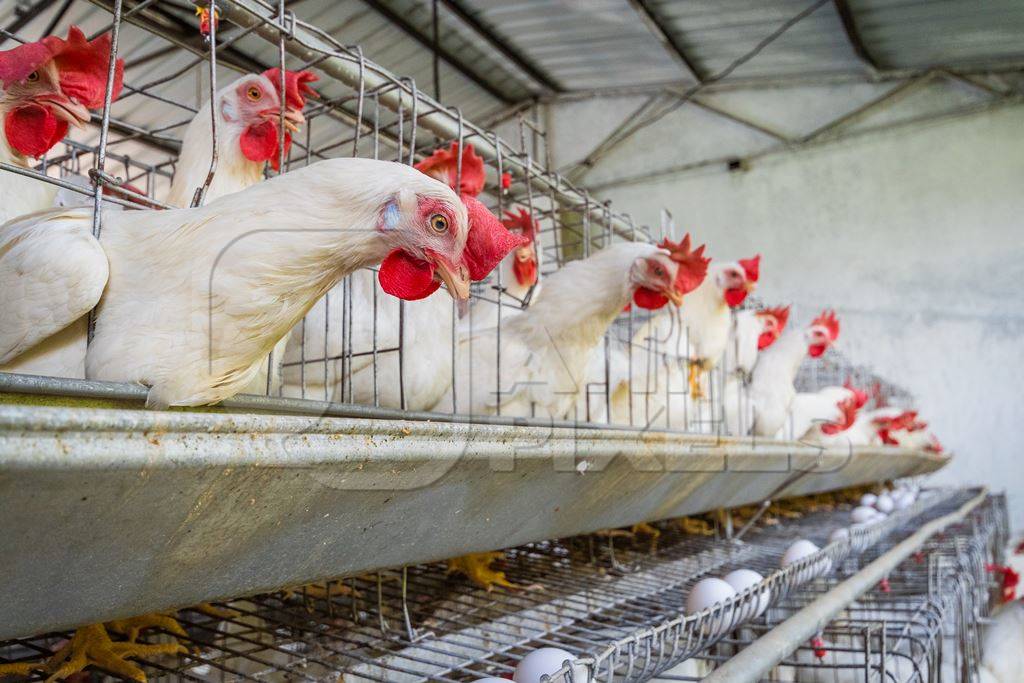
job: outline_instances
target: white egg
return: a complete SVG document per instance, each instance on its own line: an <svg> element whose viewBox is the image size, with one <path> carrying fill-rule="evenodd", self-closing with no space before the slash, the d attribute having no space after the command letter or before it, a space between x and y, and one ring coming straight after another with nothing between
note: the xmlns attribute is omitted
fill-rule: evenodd
<svg viewBox="0 0 1024 683"><path fill-rule="evenodd" d="M849 539L850 535L849 529L842 527L836 529L830 534L829 539L830 543L841 541Z"/></svg>
<svg viewBox="0 0 1024 683"><path fill-rule="evenodd" d="M758 586L764 581L764 577L759 573L755 571L747 569L739 569L731 572L722 579L731 586L737 593L741 593L749 588ZM756 610L753 616L760 616L767 608L770 603L771 593L769 589L765 586L759 590L754 590L757 594L757 605Z"/></svg>
<svg viewBox="0 0 1024 683"><path fill-rule="evenodd" d="M874 506L878 511L888 514L894 509L894 502L892 497L887 494L881 494L877 499Z"/></svg>
<svg viewBox="0 0 1024 683"><path fill-rule="evenodd" d="M855 523L865 523L870 521L875 515L877 511L874 508L862 505L854 509L851 513L851 520Z"/></svg>
<svg viewBox="0 0 1024 683"><path fill-rule="evenodd" d="M878 496L870 493L866 493L861 497L860 501L860 505L869 507L874 505L877 500Z"/></svg>
<svg viewBox="0 0 1024 683"><path fill-rule="evenodd" d="M819 551L820 547L808 540L802 539L791 544L782 557L780 564L783 568ZM827 572L831 569L831 561L827 558L822 558L821 562L817 562L810 566L798 576L799 582L807 581L817 576Z"/></svg>
<svg viewBox="0 0 1024 683"><path fill-rule="evenodd" d="M559 671L567 660L573 662L577 658L563 649L547 647L538 649L523 657L517 665L513 677L514 683L539 683L542 675L551 675ZM581 665L574 667L574 677L576 681L586 681L586 668Z"/></svg>
<svg viewBox="0 0 1024 683"><path fill-rule="evenodd" d="M916 502L917 496L912 490L906 490L896 501L896 509L906 509L912 506Z"/></svg>
<svg viewBox="0 0 1024 683"><path fill-rule="evenodd" d="M727 582L718 578L705 578L696 583L688 594L685 609L688 616L712 607L727 600L736 595L736 590Z"/></svg>

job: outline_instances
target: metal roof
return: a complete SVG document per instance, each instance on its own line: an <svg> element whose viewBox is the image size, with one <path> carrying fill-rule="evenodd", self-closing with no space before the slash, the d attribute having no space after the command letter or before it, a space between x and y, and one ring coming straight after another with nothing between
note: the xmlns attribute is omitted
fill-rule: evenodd
<svg viewBox="0 0 1024 683"><path fill-rule="evenodd" d="M437 63L441 101L458 107L465 119L489 125L501 115L540 99L586 97L597 94L654 92L677 100L657 103L644 116L654 120L672 112L701 88L693 106L714 107L714 91L836 79L874 83L881 80L905 81L926 77L936 67L965 75L1024 70L1024 4L1018 0L989 0L982 4L959 0L437 0ZM143 18L151 23L148 31L126 23L121 34L121 53L127 60L126 83L156 95L158 99L126 91L111 110L118 123L158 132L147 140L172 152L194 110L208 97L207 68L181 46L203 53L190 0L147 0L130 22ZM285 7L345 45L358 45L365 57L434 94L434 0L286 0ZM50 32L64 34L73 23L92 33L109 26L111 0L11 0L0 4L0 28L29 40ZM277 47L254 34L219 49L219 81L223 86L243 73L278 63ZM309 127L314 148L347 138L352 130L330 116ZM316 87L326 100L352 94L339 83L323 79ZM116 151L137 156L154 148L118 141ZM756 119L771 121L771 111L739 123L763 134ZM224 21L225 40L243 31ZM1014 91L1013 80L995 83L999 91ZM138 7L138 0L124 0L127 13ZM978 88L992 89L991 82L974 82ZM738 156L752 150L732 150Z"/></svg>

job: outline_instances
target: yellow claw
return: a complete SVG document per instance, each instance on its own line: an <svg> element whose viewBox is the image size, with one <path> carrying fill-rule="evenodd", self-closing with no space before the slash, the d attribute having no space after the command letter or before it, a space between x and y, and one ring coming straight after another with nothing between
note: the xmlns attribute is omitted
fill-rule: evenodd
<svg viewBox="0 0 1024 683"><path fill-rule="evenodd" d="M695 400L705 397L700 382L700 375L702 371L702 362L695 360L690 360L688 366L688 380L691 398Z"/></svg>
<svg viewBox="0 0 1024 683"><path fill-rule="evenodd" d="M709 536L714 535L714 528L706 520L690 517L683 517L675 520L683 533L689 535L696 535Z"/></svg>
<svg viewBox="0 0 1024 683"><path fill-rule="evenodd" d="M157 656L187 653L186 649L178 643L143 644L125 641L112 641L104 624L94 624L77 629L71 640L67 643L46 662L44 670L52 675L46 679L48 683L64 679L73 674L82 671L90 665L125 678L143 683L147 680L146 674L139 666L128 661L128 658L147 658Z"/></svg>
<svg viewBox="0 0 1024 683"><path fill-rule="evenodd" d="M650 550L652 553L656 551L658 540L661 534L660 530L646 522L634 524L631 530L634 535L642 535L650 537Z"/></svg>
<svg viewBox="0 0 1024 683"><path fill-rule="evenodd" d="M239 612L230 609L218 607L209 602L197 604L189 608L189 609L214 618L224 620L233 618L239 616Z"/></svg>
<svg viewBox="0 0 1024 683"><path fill-rule="evenodd" d="M10 663L0 664L0 678L10 676L29 677L34 671L41 670L45 670L45 662L18 662Z"/></svg>
<svg viewBox="0 0 1024 683"><path fill-rule="evenodd" d="M285 589L282 591L284 599L289 599L296 595L304 596L309 598L325 600L337 596L351 595L355 597L361 597L361 593L338 580L333 580L326 582L314 583Z"/></svg>
<svg viewBox="0 0 1024 683"><path fill-rule="evenodd" d="M465 575L473 583L490 592L495 585L511 589L517 589L521 587L509 581L503 571L492 569L490 564L504 557L504 553L499 551L484 553L477 553L450 559L448 561L447 574L458 573Z"/></svg>
<svg viewBox="0 0 1024 683"><path fill-rule="evenodd" d="M145 630L151 628L159 629L178 637L188 638L188 634L173 616L165 614L154 613L125 619L109 621L105 625L107 630L124 636L129 643L135 643L140 633Z"/></svg>

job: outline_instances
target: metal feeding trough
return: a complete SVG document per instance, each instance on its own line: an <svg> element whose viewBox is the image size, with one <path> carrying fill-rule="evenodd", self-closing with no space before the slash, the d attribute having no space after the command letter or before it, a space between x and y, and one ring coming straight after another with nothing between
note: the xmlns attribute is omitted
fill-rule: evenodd
<svg viewBox="0 0 1024 683"><path fill-rule="evenodd" d="M321 416L212 412L157 412L120 408L114 402L107 408L0 405L0 548L0 637L13 637L265 591L335 577L678 516L930 472L945 464L947 457L895 450L826 451L793 443L616 429L523 426L332 417L327 403ZM262 398L261 409L273 410L275 400Z"/></svg>

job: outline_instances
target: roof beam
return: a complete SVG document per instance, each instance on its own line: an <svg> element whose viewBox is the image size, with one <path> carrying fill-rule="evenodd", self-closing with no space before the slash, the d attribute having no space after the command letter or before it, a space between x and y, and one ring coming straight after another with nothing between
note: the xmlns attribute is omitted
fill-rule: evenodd
<svg viewBox="0 0 1024 683"><path fill-rule="evenodd" d="M540 69L535 63L496 34L466 9L460 0L441 0L447 9L500 52L503 56L514 64L540 86L553 93L560 93L565 91L564 87L552 77Z"/></svg>
<svg viewBox="0 0 1024 683"><path fill-rule="evenodd" d="M648 31L660 42L667 52L676 62L680 64L691 78L698 83L703 83L705 79L704 74L689 57L676 37L668 32L649 5L649 0L628 0L629 3L638 14Z"/></svg>
<svg viewBox="0 0 1024 683"><path fill-rule="evenodd" d="M856 56L874 73L883 70L867 49L858 30L852 11L847 0L832 0L838 14L847 38Z"/></svg>
<svg viewBox="0 0 1024 683"><path fill-rule="evenodd" d="M747 168L753 162L770 157L793 153L812 148L816 148L887 132L910 128L917 126L961 118L1006 107L1024 106L1024 95L1008 94L982 103L924 115L844 132L834 135L807 136L791 143L781 143L744 156L723 156L698 160L660 170L622 177L598 184L588 186L589 191L598 192L613 188L663 180L694 171L710 168ZM849 115L844 115L825 127L831 129L840 121L847 120Z"/></svg>
<svg viewBox="0 0 1024 683"><path fill-rule="evenodd" d="M387 3L380 0L361 0L367 5L425 48L433 53L434 47L431 37L423 33L403 15L393 10ZM514 104L515 100L478 74L448 49L438 45L437 53L446 63L494 97L507 104Z"/></svg>
<svg viewBox="0 0 1024 683"><path fill-rule="evenodd" d="M16 34L20 31L30 22L49 7L56 0L38 0L37 2L21 11L15 11L16 17L8 26L4 28L3 34L0 34L0 45L6 42L8 34Z"/></svg>

